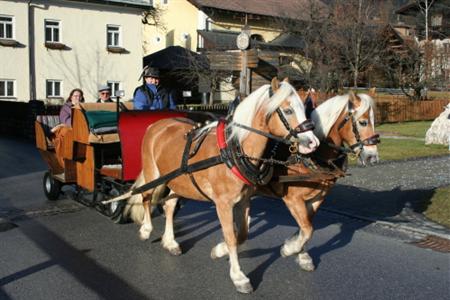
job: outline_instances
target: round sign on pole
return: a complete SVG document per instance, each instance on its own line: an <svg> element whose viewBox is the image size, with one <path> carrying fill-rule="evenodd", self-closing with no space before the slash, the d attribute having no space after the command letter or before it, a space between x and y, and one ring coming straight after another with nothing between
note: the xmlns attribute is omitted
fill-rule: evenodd
<svg viewBox="0 0 450 300"><path fill-rule="evenodd" d="M238 49L242 50L246 50L250 45L250 36L246 31L242 31L237 37L236 42Z"/></svg>

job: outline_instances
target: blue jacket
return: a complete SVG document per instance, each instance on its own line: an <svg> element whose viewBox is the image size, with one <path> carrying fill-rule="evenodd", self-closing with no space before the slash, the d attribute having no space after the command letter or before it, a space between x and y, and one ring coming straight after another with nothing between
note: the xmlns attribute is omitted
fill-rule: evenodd
<svg viewBox="0 0 450 300"><path fill-rule="evenodd" d="M134 110L155 110L168 108L171 109L175 109L176 105L174 100L172 94L166 91L166 89L160 87L160 88L152 84L145 84L138 88L137 89L134 96Z"/></svg>

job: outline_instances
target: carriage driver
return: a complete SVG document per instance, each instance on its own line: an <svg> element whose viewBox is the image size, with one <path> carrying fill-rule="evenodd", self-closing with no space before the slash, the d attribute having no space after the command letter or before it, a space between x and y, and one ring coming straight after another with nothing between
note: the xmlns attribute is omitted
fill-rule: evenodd
<svg viewBox="0 0 450 300"><path fill-rule="evenodd" d="M176 105L172 95L168 90L160 86L160 74L158 68L149 67L145 67L141 76L144 78L144 84L135 89L134 96L134 110L151 110L164 109L168 108L171 109L175 109Z"/></svg>

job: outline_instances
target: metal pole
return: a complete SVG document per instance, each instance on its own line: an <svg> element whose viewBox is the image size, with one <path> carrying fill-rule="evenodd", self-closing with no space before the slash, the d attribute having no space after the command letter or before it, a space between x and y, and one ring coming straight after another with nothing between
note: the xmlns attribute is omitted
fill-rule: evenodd
<svg viewBox="0 0 450 300"><path fill-rule="evenodd" d="M35 58L35 42L34 38L35 34L34 13L34 8L31 0L28 3L28 41L29 75L29 94L30 100L37 100L36 93Z"/></svg>
<svg viewBox="0 0 450 300"><path fill-rule="evenodd" d="M242 98L246 96L247 96L247 52L246 50L242 50L241 55L241 62L240 81L240 93Z"/></svg>

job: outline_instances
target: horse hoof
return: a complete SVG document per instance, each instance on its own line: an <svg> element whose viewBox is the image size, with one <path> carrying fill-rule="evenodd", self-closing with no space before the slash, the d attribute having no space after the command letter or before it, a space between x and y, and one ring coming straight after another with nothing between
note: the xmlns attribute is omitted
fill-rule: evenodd
<svg viewBox="0 0 450 300"><path fill-rule="evenodd" d="M282 246L281 250L280 248L280 253L283 258L285 258L294 254L297 254L292 252L293 251L288 251L286 247L284 246Z"/></svg>
<svg viewBox="0 0 450 300"><path fill-rule="evenodd" d="M296 260L302 270L306 271L311 272L315 270L315 267L311 258L307 253L300 253Z"/></svg>
<svg viewBox="0 0 450 300"><path fill-rule="evenodd" d="M219 258L216 254L216 252L214 248L211 250L210 257L214 260L215 260Z"/></svg>
<svg viewBox="0 0 450 300"><path fill-rule="evenodd" d="M280 253L283 258L287 257L288 256L289 256L286 252L285 248L283 246L280 250Z"/></svg>
<svg viewBox="0 0 450 300"><path fill-rule="evenodd" d="M151 231L144 230L140 230L139 233L139 237L141 241L143 241L148 240L151 234Z"/></svg>
<svg viewBox="0 0 450 300"><path fill-rule="evenodd" d="M314 267L313 263L303 263L305 264L299 263L300 268L305 271L311 272L315 270L315 265Z"/></svg>
<svg viewBox="0 0 450 300"><path fill-rule="evenodd" d="M178 256L182 254L182 251L180 247L174 247L176 248L168 249L168 250L170 254L174 256Z"/></svg>
<svg viewBox="0 0 450 300"><path fill-rule="evenodd" d="M211 257L212 259L216 259L221 258L227 255L228 255L228 249L225 243L223 242L216 245L216 246L212 248L211 253Z"/></svg>
<svg viewBox="0 0 450 300"><path fill-rule="evenodd" d="M236 289L239 293L248 294L253 292L253 288L249 281L246 283L238 285L234 285L236 286Z"/></svg>
<svg viewBox="0 0 450 300"><path fill-rule="evenodd" d="M149 239L150 235L148 233L147 235L145 234L140 233L139 235L139 239L142 241L145 241Z"/></svg>

